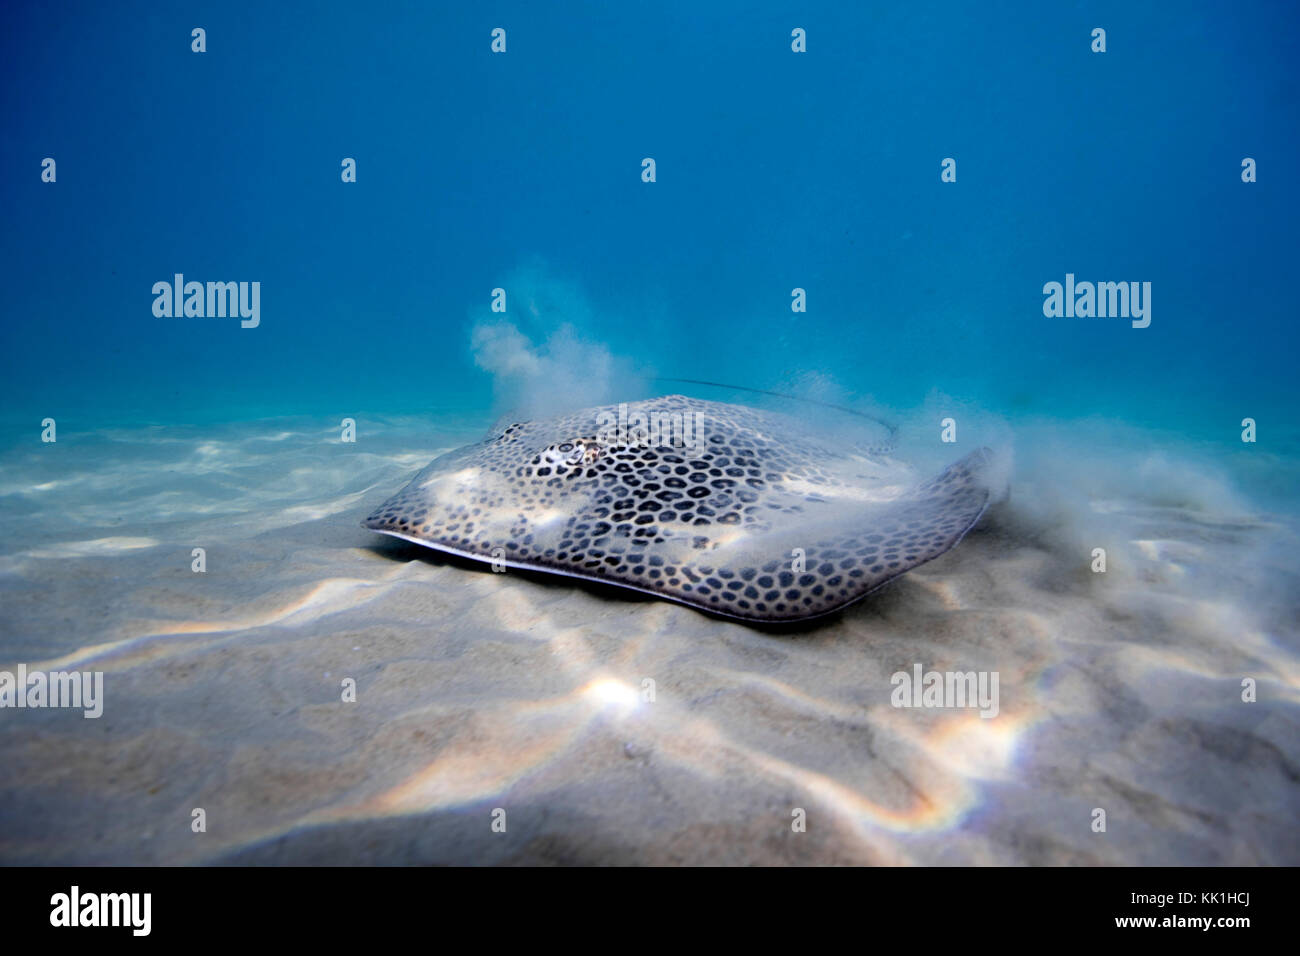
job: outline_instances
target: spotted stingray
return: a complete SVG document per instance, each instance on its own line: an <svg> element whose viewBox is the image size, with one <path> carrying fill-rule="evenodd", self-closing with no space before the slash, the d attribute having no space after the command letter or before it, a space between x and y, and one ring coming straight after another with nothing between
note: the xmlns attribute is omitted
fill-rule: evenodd
<svg viewBox="0 0 1300 956"><path fill-rule="evenodd" d="M513 424L486 440L439 456L363 522L365 527L429 547L486 562L604 582L750 622L794 622L832 613L955 546L978 520L990 501L989 451L978 449L930 480L918 481L908 467L890 457L888 446L863 446L816 435L799 419L758 409L673 395L646 401L588 409L557 418Z"/></svg>

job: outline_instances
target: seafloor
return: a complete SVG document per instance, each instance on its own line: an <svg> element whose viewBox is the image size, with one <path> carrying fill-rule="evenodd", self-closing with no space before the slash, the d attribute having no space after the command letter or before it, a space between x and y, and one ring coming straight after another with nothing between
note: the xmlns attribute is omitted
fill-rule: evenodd
<svg viewBox="0 0 1300 956"><path fill-rule="evenodd" d="M33 442L0 455L0 668L104 671L103 717L68 710L0 709L0 862L29 864L388 863L1300 864L1300 653L1295 524L1206 473L1198 449L1173 450L1137 436L1048 441L1063 428L1020 431L1012 492L957 549L804 633L769 633L645 597L517 572L500 574L368 533L358 521L440 450L479 437L479 424L364 419L356 444L342 444L333 425L280 418L220 428L144 428L60 434L54 446ZM892 708L890 676L920 663L925 669L999 672L1000 713ZM1092 548L1107 548L1107 572L1090 571ZM1242 679L1256 681L1257 701L1242 702ZM193 548L206 549L206 572L192 571ZM344 678L356 680L356 702L341 700ZM1094 831L1095 808L1106 810L1106 832Z"/></svg>

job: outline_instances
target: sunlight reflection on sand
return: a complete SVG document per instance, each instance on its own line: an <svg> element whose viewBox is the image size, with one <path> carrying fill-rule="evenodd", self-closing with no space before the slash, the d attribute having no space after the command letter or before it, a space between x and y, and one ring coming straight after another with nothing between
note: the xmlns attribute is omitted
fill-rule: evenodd
<svg viewBox="0 0 1300 956"><path fill-rule="evenodd" d="M666 603L465 565L369 535L358 520L457 436L400 419L367 426L355 447L311 422L254 423L213 433L117 429L99 436L61 436L58 467L25 453L4 468L0 667L104 670L109 704L99 722L32 713L0 723L7 767L3 796L23 813L23 828L0 827L0 861L182 863L281 852L288 861L335 834L376 863L397 857L400 828L459 827L462 813L481 820L486 841L490 808L509 807L527 839L449 850L445 861L533 859L537 846L569 846L582 860L1057 863L1296 862L1296 788L1287 771L1300 757L1300 658L1285 616L1290 526L1279 520L1103 499L1073 534L1109 543L1111 571L1090 575L1087 554L1035 536L1015 509L996 511L957 550L804 634L769 634ZM999 714L892 707L890 677L918 663L928 669L999 672ZM1119 830L1111 840L1089 832L1087 813L1106 805ZM185 825L191 808L203 805L219 824L198 841ZM1240 703L1242 678L1258 682L1259 704ZM90 826L103 837L91 845L65 837ZM795 810L807 811L808 833L791 835ZM357 703L341 701L343 679L356 680ZM1244 778L1257 812L1239 813ZM206 571L190 570L195 547L206 549Z"/></svg>

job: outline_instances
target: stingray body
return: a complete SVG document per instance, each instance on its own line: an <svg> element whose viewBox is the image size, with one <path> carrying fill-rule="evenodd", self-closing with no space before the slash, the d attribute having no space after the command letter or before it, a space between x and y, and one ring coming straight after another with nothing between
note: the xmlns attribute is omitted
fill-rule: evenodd
<svg viewBox="0 0 1300 956"><path fill-rule="evenodd" d="M745 406L675 396L591 409L552 419L513 424L487 440L440 456L363 522L365 527L430 547L487 562L604 582L649 593L718 614L756 622L789 622L818 617L852 603L888 581L952 548L977 521L990 501L988 449L975 451L930 480L920 481L883 446L869 446L813 435L806 422Z"/></svg>

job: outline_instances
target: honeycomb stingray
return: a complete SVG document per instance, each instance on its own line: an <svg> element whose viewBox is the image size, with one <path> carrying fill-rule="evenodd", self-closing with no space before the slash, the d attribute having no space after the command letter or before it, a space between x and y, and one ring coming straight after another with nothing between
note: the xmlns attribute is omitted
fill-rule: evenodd
<svg viewBox="0 0 1300 956"><path fill-rule="evenodd" d="M367 528L433 548L500 565L583 578L637 590L719 614L755 622L793 622L831 613L955 546L980 517L990 501L989 450L976 450L928 481L918 481L909 467L889 457L887 446L867 446L815 436L806 423L779 413L678 396L590 409L554 419L513 424L491 438L438 457L363 522Z"/></svg>

